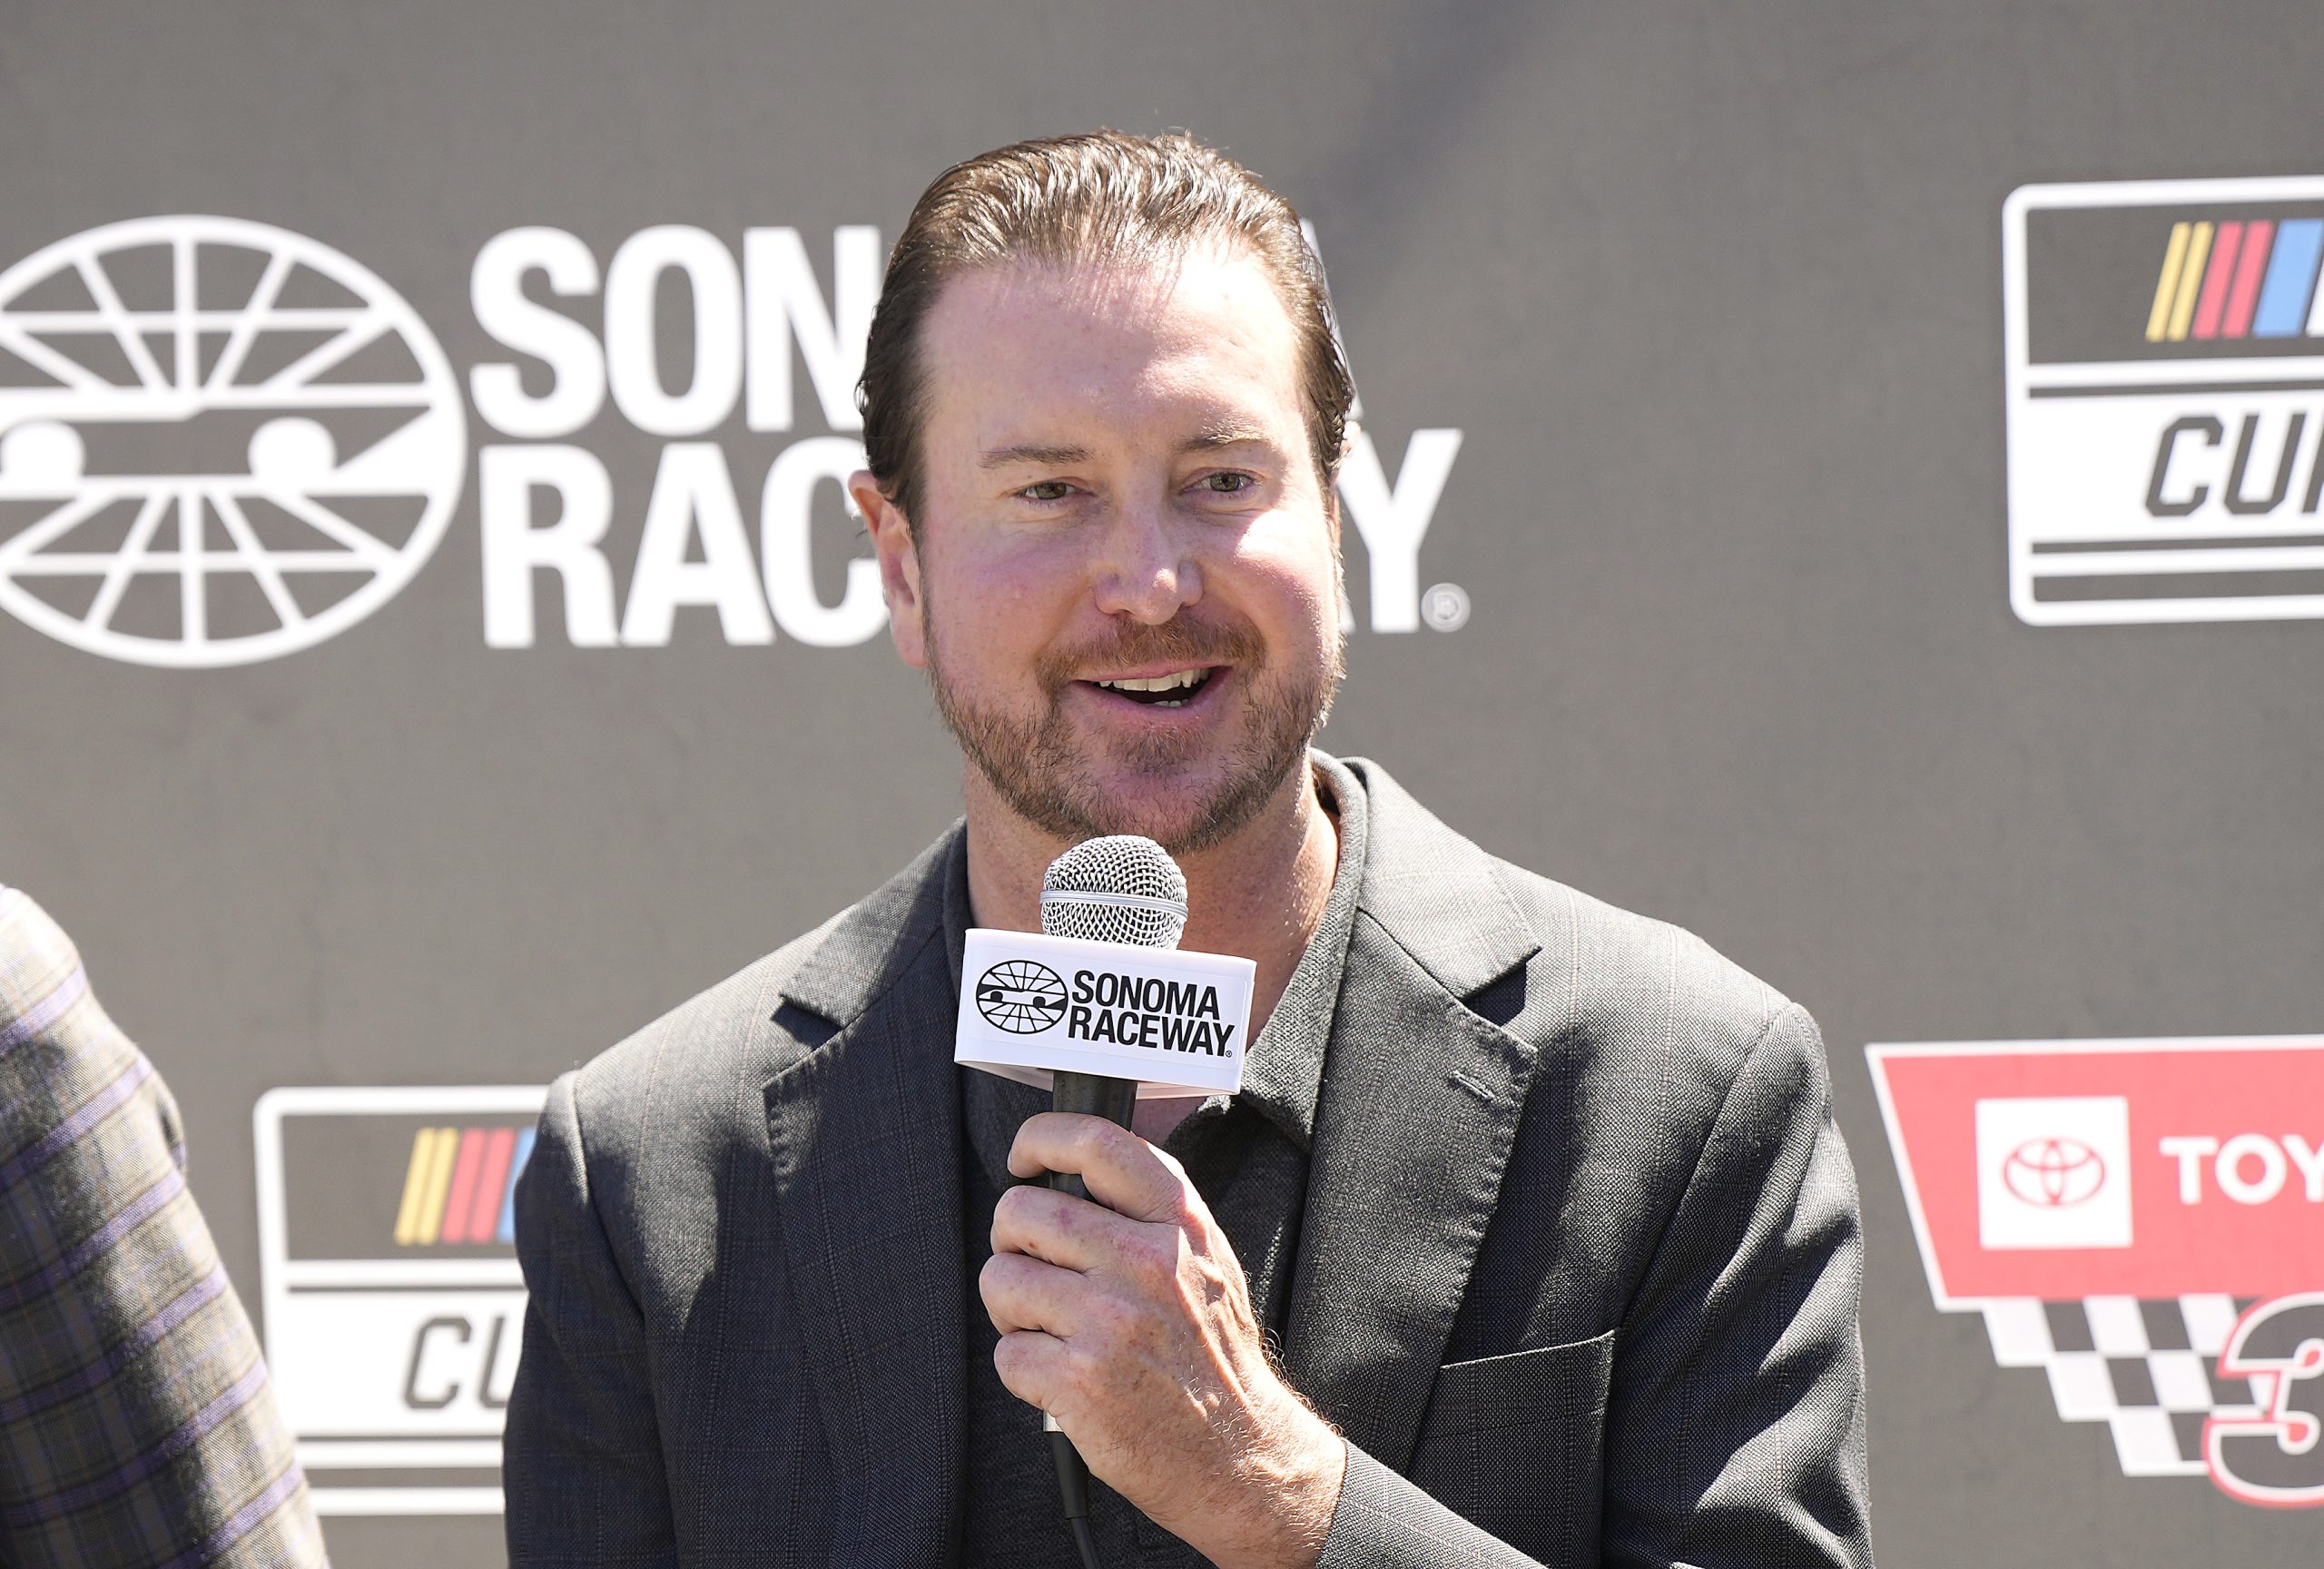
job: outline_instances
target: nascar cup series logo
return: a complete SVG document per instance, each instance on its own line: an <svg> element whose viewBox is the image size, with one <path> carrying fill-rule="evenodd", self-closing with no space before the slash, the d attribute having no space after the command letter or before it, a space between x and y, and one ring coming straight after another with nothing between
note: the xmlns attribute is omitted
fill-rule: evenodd
<svg viewBox="0 0 2324 1569"><path fill-rule="evenodd" d="M2023 187L2009 198L2004 219L2011 600L2021 619L2043 625L2324 617L2324 180L2244 180Z"/></svg>
<svg viewBox="0 0 2324 1569"><path fill-rule="evenodd" d="M2132 1476L2205 1475L2236 1499L2272 1506L2324 1505L2324 1038L1871 1046L1867 1053L1933 1293L1941 1310L1980 1312L2000 1366L2043 1369L2062 1419L2107 1424L2122 1470Z"/></svg>
<svg viewBox="0 0 2324 1569"><path fill-rule="evenodd" d="M0 273L0 610L78 649L151 666L230 666L289 655L350 628L413 581L444 537L468 477L463 385L418 313L371 271L331 247L275 227L223 217L179 216L123 222L57 242ZM798 229L753 226L736 246L701 227L664 223L627 235L604 258L574 232L539 224L492 235L475 253L466 303L496 352L466 372L482 441L475 454L483 642L488 648L666 646L685 622L734 646L855 646L885 626L885 602L842 486L864 463L854 394L884 262L879 230L844 223L830 231L828 286ZM1340 499L1368 558L1369 627L1376 632L1457 631L1472 609L1459 584L1422 587L1417 558L1462 443L1459 429L1417 429L1393 475L1360 429L1342 468ZM592 439L614 420L649 442L651 478L615 468ZM665 304L683 298L691 333L665 331Z"/></svg>
<svg viewBox="0 0 2324 1569"><path fill-rule="evenodd" d="M465 430L460 394L440 348L411 309L366 268L330 248L277 228L222 218L173 216L113 224L50 246L0 273L0 607L32 627L87 651L152 666L211 666L248 663L305 648L369 616L411 579L442 538L464 478Z"/></svg>
<svg viewBox="0 0 2324 1569"><path fill-rule="evenodd" d="M538 1088L290 1089L268 1091L255 1111L265 1354L319 1513L330 1515L444 1515L499 1513L499 1439L520 1346L526 1292L514 1249L514 1189L530 1156L544 1091Z"/></svg>

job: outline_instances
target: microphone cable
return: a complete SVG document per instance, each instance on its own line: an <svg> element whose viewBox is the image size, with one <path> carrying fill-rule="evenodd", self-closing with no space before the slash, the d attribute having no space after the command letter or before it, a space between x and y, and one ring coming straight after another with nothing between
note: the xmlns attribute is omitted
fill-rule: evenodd
<svg viewBox="0 0 2324 1569"><path fill-rule="evenodd" d="M1089 1476L1086 1464L1063 1431L1053 1429L1048 1434L1060 1488L1063 1517L1084 1569L1102 1569L1090 1522L1088 1495Z"/></svg>

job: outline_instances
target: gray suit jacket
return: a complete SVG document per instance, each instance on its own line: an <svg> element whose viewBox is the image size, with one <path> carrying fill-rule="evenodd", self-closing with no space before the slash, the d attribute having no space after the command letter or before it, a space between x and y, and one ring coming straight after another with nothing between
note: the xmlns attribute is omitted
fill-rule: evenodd
<svg viewBox="0 0 2324 1569"><path fill-rule="evenodd" d="M1324 1073L1284 1360L1289 1380L1347 1435L1351 1462L1324 1561L1346 1565L1868 1564L1857 1209L1817 1032L1807 1014L1690 937L1496 861L1437 822L1374 765L1353 762L1370 794L1369 858ZM681 1008L554 1086L517 1200L517 1246L533 1297L507 1428L507 1531L516 1564L930 1564L956 1562L962 1491L964 1278L951 979L943 946L941 863L949 838L864 902Z"/></svg>

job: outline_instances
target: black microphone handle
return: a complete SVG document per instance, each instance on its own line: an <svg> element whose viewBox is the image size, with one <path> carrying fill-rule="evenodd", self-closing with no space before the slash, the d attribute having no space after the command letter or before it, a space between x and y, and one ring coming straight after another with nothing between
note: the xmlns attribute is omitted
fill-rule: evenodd
<svg viewBox="0 0 2324 1569"><path fill-rule="evenodd" d="M1098 1116L1124 1128L1130 1128L1137 1100L1137 1081L1108 1076L1061 1071L1053 1073L1053 1110ZM1044 1180L1049 1187L1083 1199L1089 1197L1079 1174L1050 1172Z"/></svg>
<svg viewBox="0 0 2324 1569"><path fill-rule="evenodd" d="M1048 1432L1060 1489L1063 1516L1085 1569L1099 1569L1089 1519L1089 1477L1087 1465L1052 1417L1044 1416L1043 1426ZM1130 1127L1137 1100L1137 1081L1098 1075L1059 1071L1053 1073L1053 1110L1098 1116L1125 1128ZM1044 1180L1049 1188L1083 1199L1090 1198L1079 1173L1049 1172Z"/></svg>

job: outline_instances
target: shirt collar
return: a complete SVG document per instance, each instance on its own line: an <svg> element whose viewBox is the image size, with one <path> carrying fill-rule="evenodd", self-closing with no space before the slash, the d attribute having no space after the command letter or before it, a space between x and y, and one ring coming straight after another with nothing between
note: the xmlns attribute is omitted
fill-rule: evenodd
<svg viewBox="0 0 2324 1569"><path fill-rule="evenodd" d="M1337 820L1338 862L1323 916L1289 982L1247 1058L1238 1100L1261 1113L1302 1152L1310 1151L1325 1055L1366 864L1368 814L1365 792L1360 779L1336 759L1318 751L1310 753L1318 787Z"/></svg>
<svg viewBox="0 0 2324 1569"><path fill-rule="evenodd" d="M1337 821L1338 862L1323 916L1274 1011L1246 1057L1238 1102L1258 1111L1303 1153L1311 1148L1324 1058L1366 864L1368 824L1367 795L1362 778L1336 759L1318 750L1309 754L1318 788ZM946 860L944 895L945 946L956 998L961 982L965 934L971 923L965 834L958 836Z"/></svg>

